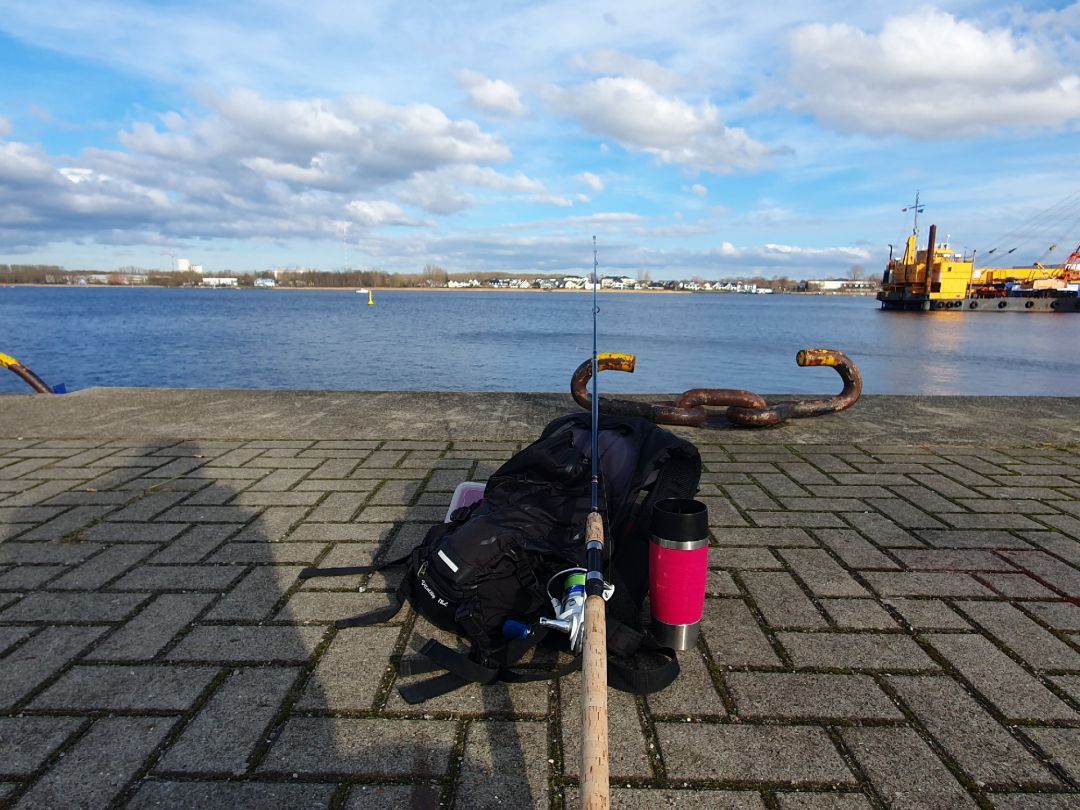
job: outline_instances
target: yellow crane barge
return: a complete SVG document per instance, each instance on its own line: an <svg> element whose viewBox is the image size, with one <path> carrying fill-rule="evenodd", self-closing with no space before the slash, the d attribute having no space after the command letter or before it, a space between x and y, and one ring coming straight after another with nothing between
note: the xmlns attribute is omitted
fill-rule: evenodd
<svg viewBox="0 0 1080 810"><path fill-rule="evenodd" d="M898 258L891 255L883 276L882 289L876 296L883 310L991 312L1009 311L1026 312L1080 312L1080 244L1061 265L1045 266L1038 262L1029 267L1017 267L976 269L974 254L956 253L949 245L936 243L937 226L931 224L926 249L918 250L914 233L908 237L903 256Z"/></svg>

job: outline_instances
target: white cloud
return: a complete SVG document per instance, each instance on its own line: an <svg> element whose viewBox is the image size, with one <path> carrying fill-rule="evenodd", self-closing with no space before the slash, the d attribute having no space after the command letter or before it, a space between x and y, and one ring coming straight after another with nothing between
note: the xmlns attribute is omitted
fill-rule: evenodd
<svg viewBox="0 0 1080 810"><path fill-rule="evenodd" d="M469 103L472 107L488 114L503 117L518 117L526 112L518 92L512 85L502 80L489 79L473 71L463 70L458 73L458 80L467 93Z"/></svg>
<svg viewBox="0 0 1080 810"><path fill-rule="evenodd" d="M568 88L550 87L546 94L550 106L557 114L577 119L586 130L598 135L615 139L627 149L653 155L660 163L685 165L690 168L715 173L725 173L737 169L757 169L763 164L770 152L769 148L753 139L742 129L725 127L717 109L707 102L692 105L680 99L663 95L641 80L623 77L604 77L588 83Z"/></svg>
<svg viewBox="0 0 1080 810"><path fill-rule="evenodd" d="M670 91L676 89L685 83L679 75L651 60L639 58L622 52L606 49L593 52L589 57L577 56L572 63L577 67L597 74L620 75L640 80L655 89Z"/></svg>
<svg viewBox="0 0 1080 810"><path fill-rule="evenodd" d="M440 214L473 204L470 196L446 191L454 184L482 187L494 195L519 195L560 205L568 203L522 173L502 174L482 163L500 163L510 158L508 146L470 121L452 119L431 104L394 105L368 98L269 100L249 91L238 91L224 97L207 99L209 114L165 113L159 126L138 120L119 134L120 149L89 149L64 160L22 143L0 141L0 207L17 206L51 228L37 233L18 233L0 226L0 245L87 237L103 242L160 237L183 238L326 237L343 218L368 229L385 225L424 226L400 206L411 203ZM449 179L425 200L420 195L421 179L442 173ZM389 201L401 190L399 201Z"/></svg>
<svg viewBox="0 0 1080 810"><path fill-rule="evenodd" d="M688 187L688 191L693 194L700 197L706 197L708 194L708 189L704 185L700 184L693 184Z"/></svg>
<svg viewBox="0 0 1080 810"><path fill-rule="evenodd" d="M12 126L10 122L7 118L0 116L0 137L5 137L9 135L12 131Z"/></svg>
<svg viewBox="0 0 1080 810"><path fill-rule="evenodd" d="M604 183L602 179L596 175L590 172L583 172L577 176L579 180L595 192L600 192L604 190Z"/></svg>
<svg viewBox="0 0 1080 810"><path fill-rule="evenodd" d="M347 213L352 222L368 227L375 227L383 225L396 225L415 224L406 216L404 211L396 204L386 201L373 201L353 200L346 206Z"/></svg>
<svg viewBox="0 0 1080 810"><path fill-rule="evenodd" d="M810 113L823 123L842 132L857 132L877 136L900 134L917 138L946 138L975 135L1004 128L1059 127L1080 117L1080 76L1056 63L1053 50L1008 29L982 27L933 8L926 8L904 16L889 18L878 34L871 34L847 24L812 24L797 29L790 37L790 80L798 95L790 104L798 112Z"/></svg>

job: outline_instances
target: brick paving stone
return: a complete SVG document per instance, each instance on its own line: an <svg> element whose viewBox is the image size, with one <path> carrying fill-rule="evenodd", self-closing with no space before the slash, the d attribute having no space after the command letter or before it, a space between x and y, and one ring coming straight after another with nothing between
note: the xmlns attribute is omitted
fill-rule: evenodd
<svg viewBox="0 0 1080 810"><path fill-rule="evenodd" d="M1016 571L1016 567L991 551L981 550L915 549L898 549L894 553L898 560L908 569L920 571L959 571L963 572L986 571Z"/></svg>
<svg viewBox="0 0 1080 810"><path fill-rule="evenodd" d="M28 627L0 626L0 656L4 655L14 646L28 637L33 633L33 629Z"/></svg>
<svg viewBox="0 0 1080 810"><path fill-rule="evenodd" d="M322 543L286 542L275 543L227 543L220 548L206 561L211 564L230 563L243 563L284 566L291 563L295 564L312 565L328 546Z"/></svg>
<svg viewBox="0 0 1080 810"><path fill-rule="evenodd" d="M744 510L762 509L771 510L782 508L780 504L771 497L759 486L752 484L726 484L723 488L732 502L738 507Z"/></svg>
<svg viewBox="0 0 1080 810"><path fill-rule="evenodd" d="M266 808L328 808L337 786L332 784L261 782L215 782L144 780L133 797L125 806L129 810L206 810L210 808L229 808L233 810L262 810ZM387 804L368 807L426 807L430 805Z"/></svg>
<svg viewBox="0 0 1080 810"><path fill-rule="evenodd" d="M1030 665L1037 670L1080 670L1080 653L1062 642L1029 618L1016 607L1007 603L978 601L965 601L955 603L962 611Z"/></svg>
<svg viewBox="0 0 1080 810"><path fill-rule="evenodd" d="M230 536L241 528L241 524L196 524L163 548L151 558L150 562L158 564L196 563L205 559L212 551L220 546Z"/></svg>
<svg viewBox="0 0 1080 810"><path fill-rule="evenodd" d="M816 537L848 566L854 569L882 569L895 570L901 568L897 563L854 530L846 529L819 529L814 532Z"/></svg>
<svg viewBox="0 0 1080 810"><path fill-rule="evenodd" d="M420 485L420 481L401 480L385 481L374 493L368 503L375 505L406 505L412 502L415 497Z"/></svg>
<svg viewBox="0 0 1080 810"><path fill-rule="evenodd" d="M706 665L696 648L679 653L680 673L674 682L666 688L647 697L647 703L653 715L705 718L717 718L726 716L727 712L719 695Z"/></svg>
<svg viewBox="0 0 1080 810"><path fill-rule="evenodd" d="M173 523L197 523L201 522L216 523L245 523L258 513L258 509L254 507L220 506L175 506L162 513L158 519L162 522Z"/></svg>
<svg viewBox="0 0 1080 810"><path fill-rule="evenodd" d="M82 534L82 542L123 543L165 543L173 539L188 528L188 524L178 523L114 523L106 522L91 527Z"/></svg>
<svg viewBox="0 0 1080 810"><path fill-rule="evenodd" d="M765 805L759 793L748 791L696 789L659 789L625 788L616 785L611 788L611 806L623 810L656 810L660 808L667 810L700 810L704 808L711 810L764 810ZM578 788L570 787L564 789L564 808L580 807L580 792Z"/></svg>
<svg viewBox="0 0 1080 810"><path fill-rule="evenodd" d="M972 626L941 599L930 599L886 598L882 603L896 610L913 630L969 630Z"/></svg>
<svg viewBox="0 0 1080 810"><path fill-rule="evenodd" d="M979 500L986 500L977 492L945 475L938 473L913 473L909 476L919 484L947 498L954 499L962 503L961 499L971 499L973 503ZM987 482L981 476L977 476L979 482ZM977 509L976 505L967 508Z"/></svg>
<svg viewBox="0 0 1080 810"><path fill-rule="evenodd" d="M829 668L897 671L902 670L935 670L939 668L910 637L897 634L859 633L806 633L780 632L775 635L789 655L795 667Z"/></svg>
<svg viewBox="0 0 1080 810"><path fill-rule="evenodd" d="M747 521L737 509L727 498L706 496L699 496L698 500L707 506L708 512L708 520L710 527L714 527L714 534L717 534L715 528L739 527L748 526Z"/></svg>
<svg viewBox="0 0 1080 810"><path fill-rule="evenodd" d="M896 495L912 503L924 512L939 515L948 520L950 513L965 513L965 508L944 497L930 489L917 485L893 485L888 488Z"/></svg>
<svg viewBox="0 0 1080 810"><path fill-rule="evenodd" d="M445 516L446 506L400 506L365 506L354 520L361 522L383 523L405 521L423 521L433 523L442 522Z"/></svg>
<svg viewBox="0 0 1080 810"><path fill-rule="evenodd" d="M790 574L783 572L746 572L741 575L755 603L771 627L788 627L806 629L826 628L827 623L812 601L806 596Z"/></svg>
<svg viewBox="0 0 1080 810"><path fill-rule="evenodd" d="M730 546L725 546L721 548L711 548L709 555L709 564L713 567L742 570L751 569L763 570L768 569L782 569L783 565L768 548L754 547L747 548Z"/></svg>
<svg viewBox="0 0 1080 810"><path fill-rule="evenodd" d="M800 673L732 672L725 674L724 679L734 699L739 717L745 719L852 720L881 720L902 719L903 715L869 675L808 674Z"/></svg>
<svg viewBox="0 0 1080 810"><path fill-rule="evenodd" d="M870 810L873 806L864 795L858 793L816 792L776 792L779 810Z"/></svg>
<svg viewBox="0 0 1080 810"><path fill-rule="evenodd" d="M303 522L299 524L289 535L289 541L306 541L352 543L382 543L394 529L394 524L364 524L358 523L344 524Z"/></svg>
<svg viewBox="0 0 1080 810"><path fill-rule="evenodd" d="M120 593L42 592L30 593L17 603L0 612L0 621L13 622L65 623L70 622L114 622L122 620L150 595L145 593Z"/></svg>
<svg viewBox="0 0 1080 810"><path fill-rule="evenodd" d="M150 591L173 590L206 591L220 592L229 588L242 574L242 569L235 566L185 564L183 565L165 565L141 564L109 586L113 589L121 591L134 590Z"/></svg>
<svg viewBox="0 0 1080 810"><path fill-rule="evenodd" d="M310 622L331 623L337 620L381 609L388 605L387 594L376 592L366 592L360 593L324 591L302 591L292 594L273 620L280 622L306 623ZM396 618L388 621L404 621L406 613L403 609Z"/></svg>
<svg viewBox="0 0 1080 810"><path fill-rule="evenodd" d="M42 566L30 566L24 565L9 570L0 575L0 591L28 591L33 590L69 569L65 566L48 565ZM22 594L10 594L10 601L13 601Z"/></svg>
<svg viewBox="0 0 1080 810"><path fill-rule="evenodd" d="M973 512L988 513L1001 513L1016 512L1035 515L1056 513L1063 503L1058 501L1048 502L1029 499L1020 499L998 500L986 497L979 499L961 499L956 502Z"/></svg>
<svg viewBox="0 0 1080 810"><path fill-rule="evenodd" d="M328 718L318 717L294 717L288 720L259 768L260 772L310 775L339 774L356 777L443 776L448 768L458 722L446 720Z"/></svg>
<svg viewBox="0 0 1080 810"><path fill-rule="evenodd" d="M706 594L710 596L738 596L742 595L740 589L733 579L731 574L725 571L710 570L707 575L706 586Z"/></svg>
<svg viewBox="0 0 1080 810"><path fill-rule="evenodd" d="M231 674L218 688L177 740L170 746L156 766L157 772L213 773L242 774L247 770L249 758L255 749L265 738L265 732L299 673L297 667L243 668Z"/></svg>
<svg viewBox="0 0 1080 810"><path fill-rule="evenodd" d="M21 542L0 542L0 564L73 564L85 559L101 551L105 546L95 543L84 542L76 543L25 543Z"/></svg>
<svg viewBox="0 0 1080 810"><path fill-rule="evenodd" d="M95 721L88 732L67 752L64 757L22 796L16 807L82 808L110 806L144 762L170 731L176 720L160 717L105 717Z"/></svg>
<svg viewBox="0 0 1080 810"><path fill-rule="evenodd" d="M207 620L216 621L238 620L245 621L260 621L268 617L272 609L281 599L289 587L295 583L302 568L301 566L278 566L258 566L244 576L211 610L206 616ZM239 577L243 569L232 567L234 577Z"/></svg>
<svg viewBox="0 0 1080 810"><path fill-rule="evenodd" d="M809 549L786 549L779 552L781 557L788 563L797 575L816 597L857 597L869 595L865 588L859 584L823 550Z"/></svg>
<svg viewBox="0 0 1080 810"><path fill-rule="evenodd" d="M1030 793L1014 794L995 794L993 798L993 807L997 810L1075 810L1078 800L1076 792L1068 794L1060 793L1041 793L1035 794Z"/></svg>
<svg viewBox="0 0 1080 810"><path fill-rule="evenodd" d="M957 597L986 596L993 596L993 592L969 575L961 573L911 572L897 573L870 571L862 574L873 589L882 597L901 596Z"/></svg>
<svg viewBox="0 0 1080 810"><path fill-rule="evenodd" d="M28 776L45 763L52 753L85 722L80 718L19 716L15 717L0 717L0 776Z"/></svg>
<svg viewBox="0 0 1080 810"><path fill-rule="evenodd" d="M1049 755L1053 761L1062 767L1072 780L1080 780L1080 728L1024 728L1024 733Z"/></svg>
<svg viewBox="0 0 1080 810"><path fill-rule="evenodd" d="M289 531L309 512L309 507L269 507L261 512L253 521L245 526L231 541L235 543L253 542L258 543L275 542L287 538Z"/></svg>
<svg viewBox="0 0 1080 810"><path fill-rule="evenodd" d="M296 705L297 710L340 712L371 710L378 689L386 675L390 664L390 658L401 632L400 628L373 627L362 629L345 629L338 632L321 657Z"/></svg>
<svg viewBox="0 0 1080 810"><path fill-rule="evenodd" d="M158 653L196 618L214 597L210 594L163 594L158 596L114 633L92 650L86 657L92 660L148 660Z"/></svg>
<svg viewBox="0 0 1080 810"><path fill-rule="evenodd" d="M1010 599L1053 599L1057 597L1055 593L1041 584L1029 574L1025 573L1010 574L1006 573L980 573L977 578L1003 596Z"/></svg>
<svg viewBox="0 0 1080 810"><path fill-rule="evenodd" d="M840 730L842 738L889 808L896 810L949 810L978 806L975 802L916 732L907 728L845 728Z"/></svg>
<svg viewBox="0 0 1080 810"><path fill-rule="evenodd" d="M44 502L59 494L68 490L71 486L71 482L62 480L46 481L24 489L2 500L3 506L11 508L17 508L31 507ZM0 470L0 477L6 472L12 471L13 467L8 467Z"/></svg>
<svg viewBox="0 0 1080 810"><path fill-rule="evenodd" d="M133 566L159 548L156 544L124 544L111 547L80 565L50 584L51 589L91 590L101 587Z"/></svg>
<svg viewBox="0 0 1080 810"><path fill-rule="evenodd" d="M943 523L918 507L899 498L870 498L865 501L874 509L883 514L900 525L910 529L927 528L944 528Z"/></svg>
<svg viewBox="0 0 1080 810"><path fill-rule="evenodd" d="M306 516L308 521L317 522L349 522L365 501L365 497L358 497L356 493L332 492L314 509Z"/></svg>
<svg viewBox="0 0 1080 810"><path fill-rule="evenodd" d="M1053 628L1066 631L1080 631L1080 605L1067 602L1030 602L1023 605L1024 609L1034 614L1041 620Z"/></svg>
<svg viewBox="0 0 1080 810"><path fill-rule="evenodd" d="M36 527L22 536L23 540L31 542L54 541L77 539L83 539L81 535L82 531L100 519L115 507L109 505L92 505L76 507L68 510L57 517L40 524Z"/></svg>
<svg viewBox="0 0 1080 810"><path fill-rule="evenodd" d="M327 630L322 627L252 626L240 625L224 626L195 626L168 655L168 659L175 661L212 662L247 662L306 661Z"/></svg>
<svg viewBox="0 0 1080 810"><path fill-rule="evenodd" d="M623 692L609 690L608 696L609 726L609 770L612 778L619 779L650 777L652 773L648 752L648 744L644 735L633 696ZM581 673L575 673L560 680L562 750L564 775L570 778L578 778L581 764Z"/></svg>
<svg viewBox="0 0 1080 810"><path fill-rule="evenodd" d="M961 464L947 462L928 464L936 473L940 473L943 486L947 482L965 485L970 487L981 486L993 486L997 483L994 480L971 470ZM920 483L926 483L928 475L924 475L919 478ZM946 491L941 490L943 495L949 495Z"/></svg>
<svg viewBox="0 0 1080 810"><path fill-rule="evenodd" d="M1025 786L1060 787L1060 782L1020 743L979 706L955 681L948 677L902 676L887 676L887 682L912 710L934 738L940 743L967 774L978 781L1003 786Z"/></svg>
<svg viewBox="0 0 1080 810"><path fill-rule="evenodd" d="M1074 566L1080 566L1080 542L1057 532L1020 532L1021 536L1026 540L1063 559Z"/></svg>
<svg viewBox="0 0 1080 810"><path fill-rule="evenodd" d="M716 544L721 546L792 547L816 547L816 543L803 528L775 528L771 529L746 527L721 527L711 529Z"/></svg>
<svg viewBox="0 0 1080 810"><path fill-rule="evenodd" d="M714 662L721 666L741 667L746 666L777 666L781 663L744 601L735 599L708 599L705 604L701 626L701 632Z"/></svg>
<svg viewBox="0 0 1080 810"><path fill-rule="evenodd" d="M997 648L985 637L969 634L930 634L925 637L944 657L1010 720L1032 720L1041 721L1064 720L1080 720L1080 716Z"/></svg>
<svg viewBox="0 0 1080 810"><path fill-rule="evenodd" d="M770 726L656 723L656 727L669 779L707 779L791 786L801 784L853 784L855 780L823 729L809 726Z"/></svg>
<svg viewBox="0 0 1080 810"><path fill-rule="evenodd" d="M63 507L51 506L21 507L8 507L0 506L0 523L24 523L33 524L46 521L63 512Z"/></svg>
<svg viewBox="0 0 1080 810"><path fill-rule="evenodd" d="M864 535L872 539L876 545L885 548L924 547L925 544L904 528L884 515L873 512L851 512L842 514L845 520Z"/></svg>
<svg viewBox="0 0 1080 810"><path fill-rule="evenodd" d="M1012 513L982 514L978 513L972 514L955 513L942 516L943 520L955 528L961 530L984 529L1006 530L1010 529L1017 530L1033 530L1041 528L1040 524L1024 515Z"/></svg>
<svg viewBox="0 0 1080 810"><path fill-rule="evenodd" d="M240 507L261 507L266 506L289 507L311 507L322 497L319 491L264 492L256 491L246 491L235 495L229 502L230 506Z"/></svg>
<svg viewBox="0 0 1080 810"><path fill-rule="evenodd" d="M30 704L30 708L79 712L105 710L148 711L182 711L190 707L218 672L214 667L184 667L161 665L124 666L112 665L77 665L71 669Z"/></svg>
<svg viewBox="0 0 1080 810"><path fill-rule="evenodd" d="M1003 555L1012 562L1031 573L1041 581L1069 596L1080 596L1080 570L1060 561L1046 553L1041 551L1002 551Z"/></svg>
<svg viewBox="0 0 1080 810"><path fill-rule="evenodd" d="M754 524L760 527L804 527L809 528L832 527L840 527L844 525L840 518L830 512L772 512L754 511L747 514Z"/></svg>
<svg viewBox="0 0 1080 810"><path fill-rule="evenodd" d="M142 494L133 502L124 508L109 515L108 520L112 522L133 522L148 521L187 497L187 492L150 492Z"/></svg>
<svg viewBox="0 0 1080 810"><path fill-rule="evenodd" d="M820 599L820 604L830 618L842 629L877 630L898 629L898 624L882 605L871 599L831 599Z"/></svg>
<svg viewBox="0 0 1080 810"><path fill-rule="evenodd" d="M468 726L454 807L470 810L474 808L506 805L514 807L546 807L550 803L546 728L542 723L525 722L473 721Z"/></svg>
<svg viewBox="0 0 1080 810"><path fill-rule="evenodd" d="M468 684L447 694L426 701L420 706L407 704L398 691L398 687L418 683L428 679L430 674L396 678L393 689L387 697L385 712L397 714L409 714L438 712L456 715L480 715L484 714L513 715L517 717L543 718L548 714L549 706L548 696L549 682L541 681L512 684L499 683L488 686Z"/></svg>

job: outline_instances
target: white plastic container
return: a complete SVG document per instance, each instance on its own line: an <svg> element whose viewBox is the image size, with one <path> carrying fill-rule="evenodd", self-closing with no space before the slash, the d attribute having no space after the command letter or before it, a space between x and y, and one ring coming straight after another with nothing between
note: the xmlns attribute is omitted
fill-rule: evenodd
<svg viewBox="0 0 1080 810"><path fill-rule="evenodd" d="M443 522L450 522L452 513L459 508L468 506L482 499L484 494L485 487L485 483L471 482L466 481L458 485L455 490L445 517Z"/></svg>

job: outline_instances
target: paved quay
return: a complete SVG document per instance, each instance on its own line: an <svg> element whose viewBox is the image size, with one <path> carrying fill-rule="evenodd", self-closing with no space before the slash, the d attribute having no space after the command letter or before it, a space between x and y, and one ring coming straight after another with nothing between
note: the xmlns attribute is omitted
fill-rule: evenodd
<svg viewBox="0 0 1080 810"><path fill-rule="evenodd" d="M0 807L556 808L576 806L580 680L466 689L416 707L398 697L395 664L415 638L438 634L407 609L382 626L336 631L332 620L385 604L393 575L299 581L303 566L361 564L408 547L443 516L453 488L463 480L482 480L553 418L578 408L564 395L273 392L93 389L59 397L0 396ZM669 690L641 699L611 692L613 806L803 810L831 808L1080 808L1080 398L865 397L850 411L762 431L678 429L701 449L705 469L699 496L710 509L710 576L701 643L680 657L684 672Z"/></svg>

